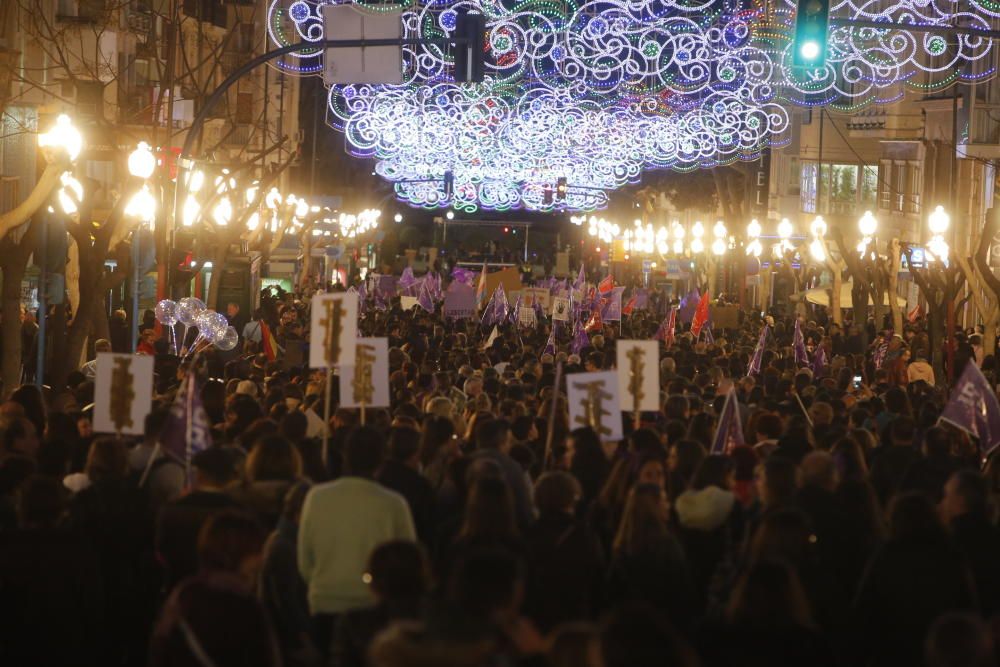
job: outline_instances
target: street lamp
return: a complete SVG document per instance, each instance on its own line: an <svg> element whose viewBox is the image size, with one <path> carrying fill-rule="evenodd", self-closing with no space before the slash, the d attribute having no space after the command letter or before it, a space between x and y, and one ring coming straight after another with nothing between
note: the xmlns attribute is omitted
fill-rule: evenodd
<svg viewBox="0 0 1000 667"><path fill-rule="evenodd" d="M863 257L877 230L878 222L870 210L865 212L858 222L859 231L862 237L857 247L858 254Z"/></svg>
<svg viewBox="0 0 1000 667"><path fill-rule="evenodd" d="M932 236L927 245L927 251L935 258L939 259L943 262L947 264L949 252L949 246L943 236L950 226L950 217L945 211L942 206L937 206L928 218L928 226Z"/></svg>
<svg viewBox="0 0 1000 667"><path fill-rule="evenodd" d="M60 175L61 186L57 194L57 198L63 212L67 215L72 215L78 212L79 206L83 199L83 188L79 181L69 172L65 172Z"/></svg>
<svg viewBox="0 0 1000 667"><path fill-rule="evenodd" d="M823 239L827 231L827 224L821 216L817 216L811 224L810 229L813 239L809 246L810 253L814 260L820 263L826 263L827 255L825 244Z"/></svg>
<svg viewBox="0 0 1000 667"><path fill-rule="evenodd" d="M713 228L713 236L715 237L712 244L712 252L715 256L720 257L725 254L727 247L726 239L728 232L723 222L719 219Z"/></svg>
<svg viewBox="0 0 1000 667"><path fill-rule="evenodd" d="M42 148L50 162L54 161L54 153L64 151L70 162L75 161L81 152L83 145L83 137L67 115L61 114L57 119L55 125L47 131L38 135L38 146Z"/></svg>
<svg viewBox="0 0 1000 667"><path fill-rule="evenodd" d="M141 140L135 150L131 152L128 158L128 167L129 171L132 175L145 180L150 178L154 171L156 164L156 160L150 149L150 145Z"/></svg>
<svg viewBox="0 0 1000 667"><path fill-rule="evenodd" d="M702 238L704 235L704 226L700 221L696 221L691 230L692 240L690 245L690 249L693 254L699 254L705 251L705 247Z"/></svg>
<svg viewBox="0 0 1000 667"><path fill-rule="evenodd" d="M673 253L681 257L684 251L684 245L685 229L676 219L672 224L672 231L674 240L673 245Z"/></svg>
<svg viewBox="0 0 1000 667"><path fill-rule="evenodd" d="M752 219L747 228L747 235L748 243L746 247L746 255L758 258L761 256L763 250L762 245L759 239L762 229L760 224L756 219Z"/></svg>

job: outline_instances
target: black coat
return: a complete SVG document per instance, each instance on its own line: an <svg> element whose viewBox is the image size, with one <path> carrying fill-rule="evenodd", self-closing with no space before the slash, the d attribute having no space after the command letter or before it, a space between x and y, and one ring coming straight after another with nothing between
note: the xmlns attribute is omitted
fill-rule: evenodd
<svg viewBox="0 0 1000 667"><path fill-rule="evenodd" d="M965 556L970 566L984 617L988 618L1000 610L1000 530L991 524L986 514L976 513L969 513L954 519L950 525L953 540Z"/></svg>
<svg viewBox="0 0 1000 667"><path fill-rule="evenodd" d="M667 615L677 628L690 628L693 622L692 610L698 608L698 602L691 575L681 547L675 538L669 536L662 540L646 545L640 551L629 553L620 551L613 556L608 575L607 593L612 603L636 600L649 603Z"/></svg>
<svg viewBox="0 0 1000 667"><path fill-rule="evenodd" d="M202 526L209 517L222 510L239 506L231 496L223 492L195 491L166 504L160 511L157 523L155 542L156 550L167 569L168 583L171 587L182 579L196 574L198 570L197 541Z"/></svg>
<svg viewBox="0 0 1000 667"><path fill-rule="evenodd" d="M872 460L870 480L883 507L887 507L893 495L898 492L906 472L910 466L921 458L919 453L913 446L901 446L885 445L874 451Z"/></svg>
<svg viewBox="0 0 1000 667"><path fill-rule="evenodd" d="M878 665L921 665L924 640L931 623L944 612L954 610L975 610L977 606L971 574L964 556L946 540L908 538L890 540L876 552L869 563L854 602L853 620L856 624L857 647L861 664Z"/></svg>
<svg viewBox="0 0 1000 667"><path fill-rule="evenodd" d="M101 641L106 624L103 585L97 554L86 540L71 532L58 530L24 530L0 534L0 664L28 667L55 665L98 665L103 655Z"/></svg>
<svg viewBox="0 0 1000 667"><path fill-rule="evenodd" d="M542 515L527 532L525 539L528 556L528 578L526 594L525 611L536 623L542 631L547 632L561 622L593 618L599 609L603 594L604 557L598 539L583 523L566 514Z"/></svg>
<svg viewBox="0 0 1000 667"><path fill-rule="evenodd" d="M402 495L407 502L412 516L418 536L426 545L433 537L435 496L433 489L428 480L411 467L399 461L386 459L374 479L381 485Z"/></svg>
<svg viewBox="0 0 1000 667"><path fill-rule="evenodd" d="M792 666L827 667L835 664L829 643L820 632L801 626L770 627L766 626L749 626L734 624L713 624L700 630L697 643L704 667L763 667Z"/></svg>

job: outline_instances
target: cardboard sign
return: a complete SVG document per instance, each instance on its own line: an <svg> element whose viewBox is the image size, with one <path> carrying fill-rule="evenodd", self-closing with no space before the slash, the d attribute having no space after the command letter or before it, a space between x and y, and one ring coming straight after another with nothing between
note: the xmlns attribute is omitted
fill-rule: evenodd
<svg viewBox="0 0 1000 667"><path fill-rule="evenodd" d="M505 293L509 295L522 289L522 286L519 269L515 266L511 266L492 273L488 273L486 277L486 288L485 293L491 296L495 291L497 286L503 284Z"/></svg>
<svg viewBox="0 0 1000 667"><path fill-rule="evenodd" d="M358 303L358 294L345 293L318 294L313 298L311 308L310 345L310 356L309 363L311 368L326 368L346 365L354 360L356 348Z"/></svg>
<svg viewBox="0 0 1000 667"><path fill-rule="evenodd" d="M455 319L464 319L472 317L475 311L475 289L471 286L465 283L454 281L449 286L445 295L443 311L445 317Z"/></svg>
<svg viewBox="0 0 1000 667"><path fill-rule="evenodd" d="M585 426L591 426L603 442L622 439L622 419L617 372L612 370L592 373L580 373L568 375L566 385L570 416L570 429Z"/></svg>
<svg viewBox="0 0 1000 667"><path fill-rule="evenodd" d="M553 320L568 321L569 313L569 299L565 297L554 297L552 300L552 316Z"/></svg>
<svg viewBox="0 0 1000 667"><path fill-rule="evenodd" d="M530 307L521 306L518 311L518 315L519 323L523 326L529 327L536 325L536 319L534 309Z"/></svg>
<svg viewBox="0 0 1000 667"><path fill-rule="evenodd" d="M523 305L530 307L537 302L542 306L543 310L547 312L550 306L550 299L551 297L549 288L533 287L535 288L524 288L522 291Z"/></svg>
<svg viewBox="0 0 1000 667"><path fill-rule="evenodd" d="M388 339L384 338L360 338L356 340L355 364L341 367L339 377L340 405L344 407L359 407L363 402L366 407L390 407L388 356Z"/></svg>
<svg viewBox="0 0 1000 667"><path fill-rule="evenodd" d="M617 356L617 371L621 402L620 406L622 411L631 412L636 409L635 394L638 393L638 410L643 411L656 411L660 409L659 382L659 348L657 340L618 340L616 352Z"/></svg>
<svg viewBox="0 0 1000 667"><path fill-rule="evenodd" d="M709 304L709 320L712 324L714 331L719 332L723 329L735 329L739 327L739 310L738 306L717 306Z"/></svg>
<svg viewBox="0 0 1000 667"><path fill-rule="evenodd" d="M96 432L129 435L142 435L144 431L144 421L151 409L152 402L154 357L149 355L102 353L97 356L95 384L95 399L93 417L93 427Z"/></svg>

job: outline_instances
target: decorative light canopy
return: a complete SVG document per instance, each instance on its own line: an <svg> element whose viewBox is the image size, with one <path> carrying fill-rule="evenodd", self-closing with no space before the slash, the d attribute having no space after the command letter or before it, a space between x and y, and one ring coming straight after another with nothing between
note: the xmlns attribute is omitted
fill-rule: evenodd
<svg viewBox="0 0 1000 667"><path fill-rule="evenodd" d="M790 54L794 0L780 0L766 8L750 0L590 0L549 1L416 0L382 4L367 0L353 3L368 12L402 11L403 38L446 38L454 33L460 10L479 11L487 17L486 80L480 85L455 85L451 50L438 46L408 45L403 48L404 85L336 85L328 90L333 125L344 131L353 154L377 159L375 172L395 184L397 197L415 206L457 208L593 209L606 204L606 191L635 180L644 169L689 170L756 158L767 146L782 144L789 120L782 104L823 105L846 111L898 99L906 88L925 92L963 81L974 82L995 74L984 58L991 51L990 39L968 36L949 38L906 30L906 24L952 24L987 28L1000 11L986 0L973 0L958 13L948 0L888 0L875 5L854 0L833 3L833 16L885 23L885 29L832 27L825 67L813 70L792 69ZM272 0L268 20L269 35L277 45L323 40L320 1ZM288 73L317 74L323 69L321 48L276 62ZM551 187L561 177L570 185L564 200L551 198ZM450 197L443 185L445 171L454 176Z"/></svg>

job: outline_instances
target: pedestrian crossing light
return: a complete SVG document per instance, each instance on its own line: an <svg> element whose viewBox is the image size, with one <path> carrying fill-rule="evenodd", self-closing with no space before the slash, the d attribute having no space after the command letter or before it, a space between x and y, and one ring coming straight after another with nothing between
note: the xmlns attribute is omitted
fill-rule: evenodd
<svg viewBox="0 0 1000 667"><path fill-rule="evenodd" d="M829 0L797 0L797 7L792 59L795 66L813 68L821 67L825 64L826 48L828 34L829 12L830 7Z"/></svg>
<svg viewBox="0 0 1000 667"><path fill-rule="evenodd" d="M567 194L568 186L567 177L561 177L557 179L556 186L556 191L555 195L557 200L565 200Z"/></svg>

